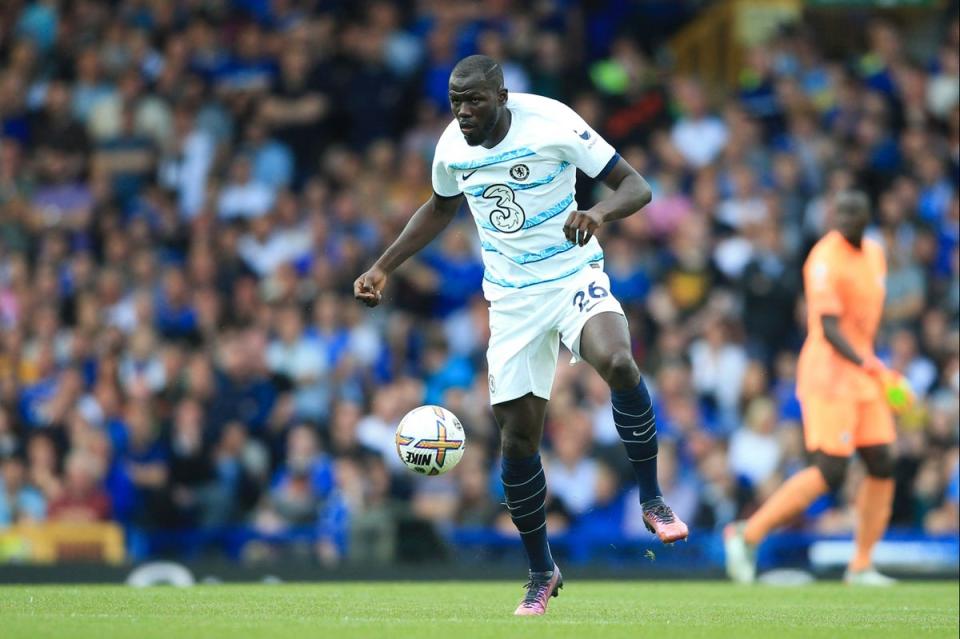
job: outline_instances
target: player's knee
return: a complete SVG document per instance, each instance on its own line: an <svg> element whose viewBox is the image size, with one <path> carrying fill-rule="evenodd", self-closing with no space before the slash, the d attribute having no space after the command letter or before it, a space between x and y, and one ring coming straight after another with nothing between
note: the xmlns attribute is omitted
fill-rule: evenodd
<svg viewBox="0 0 960 639"><path fill-rule="evenodd" d="M509 458L522 458L534 455L539 451L539 441L532 434L519 429L515 429L508 427L504 427L501 432L501 447L503 456Z"/></svg>
<svg viewBox="0 0 960 639"><path fill-rule="evenodd" d="M848 462L848 458L838 456L828 455L818 451L814 455L814 464L819 470L831 492L835 492L841 488L845 479Z"/></svg>
<svg viewBox="0 0 960 639"><path fill-rule="evenodd" d="M865 466L867 474L872 477L880 479L888 479L893 477L895 469L895 458L890 445L877 445L859 448L858 453Z"/></svg>
<svg viewBox="0 0 960 639"><path fill-rule="evenodd" d="M600 367L598 371L612 389L623 390L633 388L639 384L641 378L639 369L630 351L616 351L610 355Z"/></svg>

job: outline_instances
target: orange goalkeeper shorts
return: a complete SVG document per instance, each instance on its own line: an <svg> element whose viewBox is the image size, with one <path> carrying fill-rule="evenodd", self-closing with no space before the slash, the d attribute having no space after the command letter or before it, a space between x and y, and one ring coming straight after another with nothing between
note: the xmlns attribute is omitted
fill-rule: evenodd
<svg viewBox="0 0 960 639"><path fill-rule="evenodd" d="M808 451L813 452L818 450L829 455L850 457L857 448L892 443L896 441L896 431L892 412L884 399L880 398L862 401L838 398L814 397L806 397L801 402L803 416L805 445Z"/></svg>

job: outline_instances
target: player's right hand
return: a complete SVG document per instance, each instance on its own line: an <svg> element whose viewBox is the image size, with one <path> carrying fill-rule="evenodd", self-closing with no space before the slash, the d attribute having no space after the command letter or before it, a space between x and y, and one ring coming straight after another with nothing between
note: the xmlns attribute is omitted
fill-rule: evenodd
<svg viewBox="0 0 960 639"><path fill-rule="evenodd" d="M894 413L899 414L907 411L911 409L915 401L915 395L907 379L899 372L893 370L889 370L878 377L881 384L886 401Z"/></svg>
<svg viewBox="0 0 960 639"><path fill-rule="evenodd" d="M382 291L386 284L387 276L385 272L376 267L373 267L361 275L354 283L354 295L356 299L370 307L374 307L378 305L382 298Z"/></svg>

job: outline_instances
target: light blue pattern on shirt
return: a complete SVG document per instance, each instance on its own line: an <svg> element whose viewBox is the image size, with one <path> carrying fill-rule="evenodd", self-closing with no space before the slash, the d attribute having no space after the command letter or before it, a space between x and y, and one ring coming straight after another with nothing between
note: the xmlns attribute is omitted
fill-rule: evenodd
<svg viewBox="0 0 960 639"><path fill-rule="evenodd" d="M566 241L560 244L548 247L540 251L524 253L514 256L510 256L503 253L490 243L485 241L481 241L481 248L485 251L496 253L518 264L523 264L540 261L544 260L567 251L577 246L577 243Z"/></svg>
<svg viewBox="0 0 960 639"><path fill-rule="evenodd" d="M535 155L535 152L527 147L520 147L520 148L479 159L465 162L457 162L449 164L449 168L455 170L465 170L476 169L492 165L501 163L515 159Z"/></svg>
<svg viewBox="0 0 960 639"><path fill-rule="evenodd" d="M485 272L484 279L489 282L505 288L520 289L539 284L560 280L575 274L590 263L599 262L603 260L603 253L601 252L593 255L583 263L554 277L547 279L533 279L516 282L511 282L491 276Z"/></svg>
<svg viewBox="0 0 960 639"><path fill-rule="evenodd" d="M532 217L526 219L520 229L527 229L536 226L564 212L567 208L574 200L574 195L572 192L564 199L548 209L539 213ZM477 224L487 231L499 233L503 233L488 221L484 219L477 218Z"/></svg>
<svg viewBox="0 0 960 639"><path fill-rule="evenodd" d="M552 182L558 176L571 165L567 161L562 161L557 170L541 179L529 183L505 182L505 185L516 191L521 190L526 190ZM480 197L485 189L491 185L485 184L465 189L464 193L477 197Z"/></svg>

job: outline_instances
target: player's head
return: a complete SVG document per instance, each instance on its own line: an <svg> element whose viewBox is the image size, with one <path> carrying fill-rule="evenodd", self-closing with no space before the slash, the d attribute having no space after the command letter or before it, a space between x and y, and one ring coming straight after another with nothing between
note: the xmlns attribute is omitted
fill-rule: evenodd
<svg viewBox="0 0 960 639"><path fill-rule="evenodd" d="M869 211L869 200L864 192L856 190L843 190L836 195L834 203L837 229L847 240L856 245L860 243L870 218Z"/></svg>
<svg viewBox="0 0 960 639"><path fill-rule="evenodd" d="M507 91L504 86L503 73L499 64L490 57L482 55L472 55L463 59L454 67L449 79L449 97L452 110L467 143L472 146L480 145L490 137L500 118L507 100Z"/></svg>

